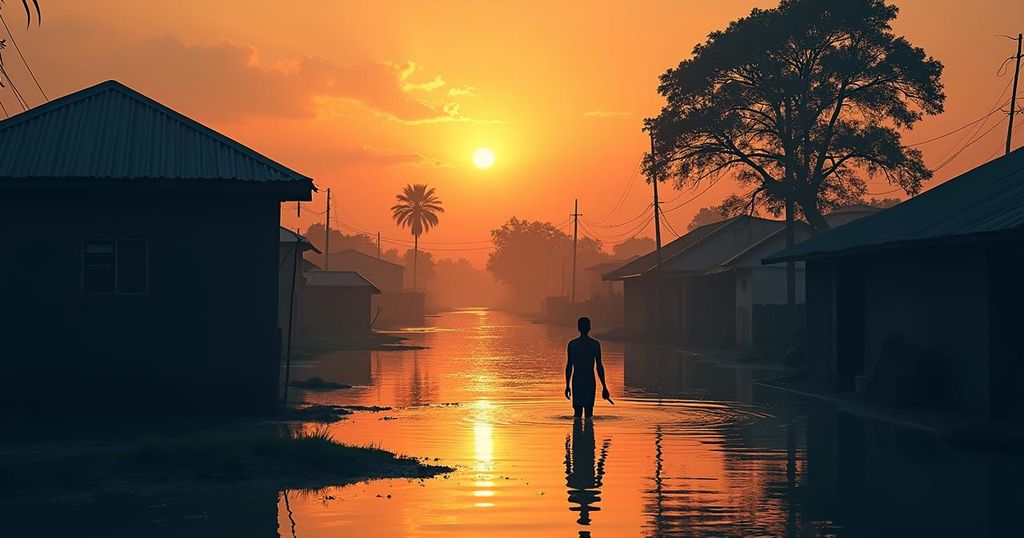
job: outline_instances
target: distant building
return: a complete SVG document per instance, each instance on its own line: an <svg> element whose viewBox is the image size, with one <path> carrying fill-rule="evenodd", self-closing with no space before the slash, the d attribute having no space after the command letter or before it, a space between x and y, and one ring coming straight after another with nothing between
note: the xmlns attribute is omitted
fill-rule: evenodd
<svg viewBox="0 0 1024 538"><path fill-rule="evenodd" d="M326 344L343 342L349 337L369 336L371 326L371 296L382 292L356 271L311 271L305 274L307 290L303 299L303 336L308 342Z"/></svg>
<svg viewBox="0 0 1024 538"><path fill-rule="evenodd" d="M302 346L302 317L306 285L305 272L315 267L312 263L302 258L305 251L321 252L310 241L300 234L281 227L279 244L278 317L278 326L281 332L281 342L283 352L290 341L292 349ZM292 332L289 340L289 326Z"/></svg>
<svg viewBox="0 0 1024 538"><path fill-rule="evenodd" d="M812 379L833 390L858 390L875 399L897 403L940 403L962 411L991 416L1021 417L1024 410L1024 358L1020 338L1024 288L1020 274L1024 256L1024 148L985 164L903 203L822 234L766 258L765 264L804 259L807 269L807 358Z"/></svg>
<svg viewBox="0 0 1024 538"><path fill-rule="evenodd" d="M357 272L376 286L383 292L401 292L403 288L404 267L400 265L364 253L354 249L341 250L330 254L331 269Z"/></svg>
<svg viewBox="0 0 1024 538"><path fill-rule="evenodd" d="M627 336L634 337L652 336L671 340L679 344L707 347L732 347L736 340L735 283L733 275L707 275L722 264L784 227L784 222L743 215L696 228L662 247L662 267L657 269L657 252L649 253L603 275L605 281L623 281L624 309L624 328Z"/></svg>
<svg viewBox="0 0 1024 538"><path fill-rule="evenodd" d="M0 358L6 382L0 396L4 409L27 407L119 408L127 413L159 407L173 410L268 409L277 403L280 365L278 319L279 211L281 201L311 199L312 180L113 80L54 100L0 122L0 207L9 251L17 257L0 264L0 328Z"/></svg>
<svg viewBox="0 0 1024 538"><path fill-rule="evenodd" d="M382 293L373 295L371 301L371 310L376 321L376 326L399 326L422 325L425 319L425 293L421 292L404 290L403 285L405 268L401 265L377 258L353 249L349 249L332 253L330 257L331 267L335 269L357 272L379 288Z"/></svg>
<svg viewBox="0 0 1024 538"><path fill-rule="evenodd" d="M786 231L784 226L702 276L709 278L720 278L724 275L733 275L734 291L725 290L715 301L735 304L735 346L748 351L760 359L780 360L804 328L805 278L804 263L795 262L795 310L787 311L787 269L785 263L762 265L762 259L786 247ZM876 212L880 209L864 205L856 205L838 209L823 216L830 226L837 227ZM815 232L806 222L794 221L794 243L799 243L813 236Z"/></svg>

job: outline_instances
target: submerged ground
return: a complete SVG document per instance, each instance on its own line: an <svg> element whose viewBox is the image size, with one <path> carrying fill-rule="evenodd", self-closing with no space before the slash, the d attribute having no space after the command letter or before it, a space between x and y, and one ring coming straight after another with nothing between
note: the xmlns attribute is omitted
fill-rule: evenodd
<svg viewBox="0 0 1024 538"><path fill-rule="evenodd" d="M294 367L292 379L321 378L353 387L335 390L295 390L304 400L329 404L393 407L384 412L358 412L328 427L337 441L369 445L455 467L454 473L424 480L387 479L316 490L281 490L268 486L176 489L146 496L107 496L81 503L31 505L4 519L12 535L58 535L69 530L107 536L541 536L629 536L642 535L727 536L1019 535L1021 456L1009 453L967 452L948 447L927 435L863 418L819 404L787 400L751 384L748 374L639 344L604 342L605 360L615 405L599 404L593 424L574 423L567 402L561 397L565 342L573 332L532 323L515 316L480 309L449 312L428 320L427 328L404 331L410 342L430 349L398 351L350 351L321 354Z"/></svg>

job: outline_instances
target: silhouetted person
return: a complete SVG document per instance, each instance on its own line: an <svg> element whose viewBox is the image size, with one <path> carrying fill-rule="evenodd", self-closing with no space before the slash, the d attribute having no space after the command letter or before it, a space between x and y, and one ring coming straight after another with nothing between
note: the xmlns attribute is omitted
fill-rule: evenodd
<svg viewBox="0 0 1024 538"><path fill-rule="evenodd" d="M571 440L567 436L565 446L566 483L570 511L581 512L577 521L580 525L590 525L590 512L600 510L597 504L600 500L600 489L602 485L609 442L606 440L603 444L600 458L595 462L595 434L592 419L575 418Z"/></svg>
<svg viewBox="0 0 1024 538"><path fill-rule="evenodd" d="M571 398L574 411L574 417L592 417L596 390L596 382L594 376L594 370L595 366L603 387L602 398L609 399L610 395L606 384L605 373L601 359L601 350L600 343L589 336L591 325L589 318L581 317L578 321L579 337L570 341L567 347L567 362L565 370L565 395L567 399Z"/></svg>

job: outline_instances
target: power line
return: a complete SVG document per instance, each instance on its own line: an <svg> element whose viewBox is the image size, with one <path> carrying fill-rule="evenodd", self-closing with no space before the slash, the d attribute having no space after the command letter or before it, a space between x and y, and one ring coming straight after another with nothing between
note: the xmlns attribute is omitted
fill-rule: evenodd
<svg viewBox="0 0 1024 538"><path fill-rule="evenodd" d="M38 89L46 101L50 101L34 73L26 58L23 54L12 32L10 31L6 22L1 13L0 16L0 22L9 36L14 47Z"/></svg>
<svg viewBox="0 0 1024 538"><path fill-rule="evenodd" d="M691 203L706 193L717 184L718 180L719 182L723 176L718 176L709 182L708 186L703 190L698 193L689 199L669 209L662 209L660 214L664 215L667 213L674 211Z"/></svg>
<svg viewBox="0 0 1024 538"><path fill-rule="evenodd" d="M8 82L19 104L23 110L27 110L30 108L28 104L12 79L8 74L3 66L2 59L0 59L0 73Z"/></svg>
<svg viewBox="0 0 1024 538"><path fill-rule="evenodd" d="M631 174L627 180L626 185L618 200L608 215L603 219L596 222L602 224L608 222L617 212L622 206L632 188L637 172L639 171L642 160L642 156L641 156L632 170Z"/></svg>

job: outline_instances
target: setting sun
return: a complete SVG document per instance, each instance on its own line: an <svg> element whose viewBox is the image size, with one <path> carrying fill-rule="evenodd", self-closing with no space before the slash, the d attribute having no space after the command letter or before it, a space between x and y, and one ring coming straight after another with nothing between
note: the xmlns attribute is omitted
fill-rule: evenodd
<svg viewBox="0 0 1024 538"><path fill-rule="evenodd" d="M483 147L478 149L473 153L472 160L474 164L477 168L484 169L490 168L495 163L495 154L491 149Z"/></svg>

